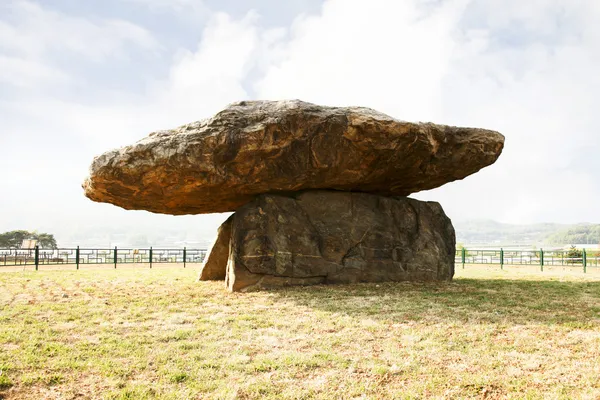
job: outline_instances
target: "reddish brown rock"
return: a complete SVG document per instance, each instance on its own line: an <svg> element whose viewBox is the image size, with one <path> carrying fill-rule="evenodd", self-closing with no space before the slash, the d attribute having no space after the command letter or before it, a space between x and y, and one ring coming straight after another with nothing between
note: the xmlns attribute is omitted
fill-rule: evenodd
<svg viewBox="0 0 600 400"><path fill-rule="evenodd" d="M495 162L503 148L504 136L489 130L400 121L371 109L355 107L341 108L323 107L299 101L246 101L233 104L210 119L185 125L173 130L156 132L133 145L106 153L96 158L91 165L89 177L83 185L86 196L95 201L111 203L127 209L139 209L168 214L195 214L234 211L262 193L287 193L310 189L327 189L367 192L388 196L404 196L461 179Z"/></svg>
<svg viewBox="0 0 600 400"><path fill-rule="evenodd" d="M387 197L370 194L333 191L309 191L291 196L273 195L262 195L236 211L232 219L230 251L227 267L227 285L230 290L237 291L292 285L369 282L451 280L454 274L455 234L451 222L438 203L419 201L403 197Z"/></svg>

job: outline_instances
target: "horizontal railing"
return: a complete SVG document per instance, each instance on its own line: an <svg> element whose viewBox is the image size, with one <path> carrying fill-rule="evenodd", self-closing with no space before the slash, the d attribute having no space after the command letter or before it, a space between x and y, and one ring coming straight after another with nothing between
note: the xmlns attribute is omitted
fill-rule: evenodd
<svg viewBox="0 0 600 400"><path fill-rule="evenodd" d="M149 264L151 269L152 264L169 263L180 263L185 267L187 263L201 263L206 255L206 249L189 249L185 247L181 249L157 248L147 248L143 249L123 248L118 247L101 249L83 248L77 247L73 248L43 249L37 247L32 249L0 249L0 266L19 266L34 265L36 270L41 265L75 265L78 270L80 265L91 264L109 264L115 267L119 264L132 264L137 263Z"/></svg>
<svg viewBox="0 0 600 400"><path fill-rule="evenodd" d="M485 250L481 249L475 250L470 250L466 248L456 249L455 258L455 263L464 265L467 264L498 264L502 269L504 265L530 265L539 266L542 272L545 266L567 266L571 267L576 266L581 267L585 273L588 267L598 267L600 264L600 252L589 252L585 249L569 250L546 250L542 249L534 250L511 250L497 249Z"/></svg>
<svg viewBox="0 0 600 400"><path fill-rule="evenodd" d="M78 270L81 265L99 264L112 265L115 269L118 264L148 264L151 268L153 264L170 263L177 264L202 263L206 255L207 249L169 248L149 248L139 249L119 247L99 249L77 247L73 248L43 249L37 247L33 249L0 249L0 266L22 266L33 265L37 271L40 265L75 265ZM589 252L585 249L579 250L523 250L485 249L470 250L465 248L455 250L455 264L471 264L495 264L503 268L504 265L520 265L539 266L543 272L544 266L574 266L581 267L585 273L588 267L600 267L600 252Z"/></svg>

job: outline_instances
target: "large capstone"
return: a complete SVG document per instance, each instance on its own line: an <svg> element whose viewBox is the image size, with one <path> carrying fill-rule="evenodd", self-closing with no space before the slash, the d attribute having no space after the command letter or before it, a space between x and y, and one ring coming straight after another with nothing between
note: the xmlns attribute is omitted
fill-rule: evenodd
<svg viewBox="0 0 600 400"><path fill-rule="evenodd" d="M403 197L386 197L372 194L330 191L308 191L291 196L277 195L260 195L253 201L237 210L232 219L228 261L218 269L227 269L227 284L230 290L236 291L287 285L301 285L325 283L348 283L363 282L451 280L454 274L455 234L451 222L438 203L420 201Z"/></svg>
<svg viewBox="0 0 600 400"><path fill-rule="evenodd" d="M367 192L385 196L406 196L412 193L437 187L466 177L495 162L503 149L504 137L497 132L474 128L463 128L425 123L404 122L368 108L354 107L324 107L300 101L245 101L230 105L210 119L188 124L172 130L156 132L133 145L108 152L94 159L84 187L86 196L95 201L111 203L126 209L138 209L167 214L195 214L234 211L264 193L289 193L312 189L326 189Z"/></svg>

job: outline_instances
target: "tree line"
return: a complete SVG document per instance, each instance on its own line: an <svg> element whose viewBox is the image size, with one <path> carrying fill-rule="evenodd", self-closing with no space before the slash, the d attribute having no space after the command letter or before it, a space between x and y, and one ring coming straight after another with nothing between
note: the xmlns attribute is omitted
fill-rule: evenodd
<svg viewBox="0 0 600 400"><path fill-rule="evenodd" d="M37 231L15 230L16 231L11 231L0 234L0 248L13 248L20 249L24 240L36 240L39 247L46 249L57 249L57 243L53 234L43 233L38 233Z"/></svg>
<svg viewBox="0 0 600 400"><path fill-rule="evenodd" d="M568 229L557 232L548 236L546 241L550 244L554 244L558 245L565 244L595 244L600 243L600 225L578 225L580 226L575 226Z"/></svg>

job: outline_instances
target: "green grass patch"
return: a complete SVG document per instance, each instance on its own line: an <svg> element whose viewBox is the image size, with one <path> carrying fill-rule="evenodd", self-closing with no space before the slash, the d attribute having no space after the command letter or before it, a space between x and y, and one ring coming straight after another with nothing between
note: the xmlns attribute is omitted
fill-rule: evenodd
<svg viewBox="0 0 600 400"><path fill-rule="evenodd" d="M9 379L7 375L3 374L1 375L0 376L0 390L4 390L9 388L13 386L13 384L11 380Z"/></svg>

